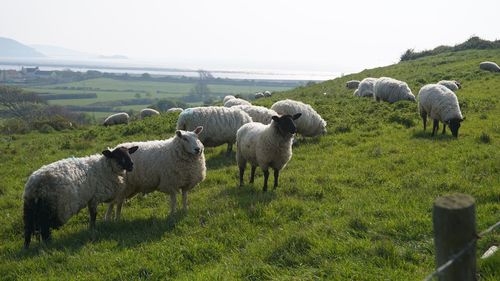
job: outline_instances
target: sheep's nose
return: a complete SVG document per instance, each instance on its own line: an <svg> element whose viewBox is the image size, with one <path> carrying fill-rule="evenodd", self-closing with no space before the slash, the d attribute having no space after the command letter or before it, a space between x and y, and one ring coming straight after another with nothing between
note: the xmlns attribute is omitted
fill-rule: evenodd
<svg viewBox="0 0 500 281"><path fill-rule="evenodd" d="M195 148L194 150L196 153L197 154L201 153L200 152L200 148Z"/></svg>

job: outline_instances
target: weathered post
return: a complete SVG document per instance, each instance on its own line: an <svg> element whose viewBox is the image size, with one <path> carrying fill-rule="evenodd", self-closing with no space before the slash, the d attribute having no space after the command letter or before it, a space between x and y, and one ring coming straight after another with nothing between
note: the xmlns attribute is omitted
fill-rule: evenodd
<svg viewBox="0 0 500 281"><path fill-rule="evenodd" d="M473 197L463 194L454 194L437 198L434 203L433 210L433 219L434 237L436 253L436 268L438 268L463 249L473 241L474 241L471 247L438 276L440 281L466 281L477 280L476 273L476 242L475 201Z"/></svg>

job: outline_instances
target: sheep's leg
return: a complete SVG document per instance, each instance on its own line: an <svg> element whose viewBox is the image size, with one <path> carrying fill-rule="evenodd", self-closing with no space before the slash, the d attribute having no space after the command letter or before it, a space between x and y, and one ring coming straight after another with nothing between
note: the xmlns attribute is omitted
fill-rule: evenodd
<svg viewBox="0 0 500 281"><path fill-rule="evenodd" d="M51 233L50 228L48 224L49 223L47 223L40 226L41 237L43 242L49 242L51 239Z"/></svg>
<svg viewBox="0 0 500 281"><path fill-rule="evenodd" d="M243 178L246 166L246 161L241 161L239 164L239 181L240 181L239 185L240 187L243 186Z"/></svg>
<svg viewBox="0 0 500 281"><path fill-rule="evenodd" d="M228 143L226 154L229 155L231 154L232 150L233 143L232 145L232 143Z"/></svg>
<svg viewBox="0 0 500 281"><path fill-rule="evenodd" d="M124 202L125 201L119 201L116 205L115 221L118 221L120 219L122 206Z"/></svg>
<svg viewBox="0 0 500 281"><path fill-rule="evenodd" d="M433 128L432 135L430 136L434 136L436 132L439 128L439 121L435 119L434 118L433 124Z"/></svg>
<svg viewBox="0 0 500 281"><path fill-rule="evenodd" d="M105 214L104 220L107 221L111 220L112 212L113 214L114 205L113 203L109 203L108 208Z"/></svg>
<svg viewBox="0 0 500 281"><path fill-rule="evenodd" d="M174 192L175 193L170 193L170 204L171 202L170 210L170 214L173 215L176 211L177 200L176 199L176 193Z"/></svg>
<svg viewBox="0 0 500 281"><path fill-rule="evenodd" d="M421 112L420 115L422 119L424 127L424 131L426 131L427 115L425 112Z"/></svg>
<svg viewBox="0 0 500 281"><path fill-rule="evenodd" d="M94 201L88 203L89 217L89 228L91 229L95 229L96 218L97 214L97 205Z"/></svg>
<svg viewBox="0 0 500 281"><path fill-rule="evenodd" d="M267 169L265 169L264 172L264 182L263 191L266 192L268 187L267 183L268 183L269 174L269 170Z"/></svg>
<svg viewBox="0 0 500 281"><path fill-rule="evenodd" d="M251 168L251 170L250 181L249 181L252 185L254 182L254 180L256 169L257 166L252 165Z"/></svg>
<svg viewBox="0 0 500 281"><path fill-rule="evenodd" d="M280 172L278 169L274 169L274 187L272 188L276 189L278 186L279 171Z"/></svg>
<svg viewBox="0 0 500 281"><path fill-rule="evenodd" d="M442 134L445 134L446 125L447 124L443 123L443 127Z"/></svg>
<svg viewBox="0 0 500 281"><path fill-rule="evenodd" d="M186 211L187 211L187 194L188 192L184 190L182 190L182 198L183 210Z"/></svg>

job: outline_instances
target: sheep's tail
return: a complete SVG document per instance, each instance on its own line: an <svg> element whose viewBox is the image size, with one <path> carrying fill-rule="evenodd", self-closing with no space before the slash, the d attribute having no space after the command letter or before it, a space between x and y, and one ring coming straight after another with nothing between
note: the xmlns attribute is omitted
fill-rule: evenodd
<svg viewBox="0 0 500 281"><path fill-rule="evenodd" d="M58 227L60 224L56 218L56 214L46 198L38 198L36 199L31 199L25 200L24 205L24 212L23 216L24 224L24 246L26 249L29 248L32 236L39 231L41 235L43 241L48 241L51 239L50 228L53 227Z"/></svg>

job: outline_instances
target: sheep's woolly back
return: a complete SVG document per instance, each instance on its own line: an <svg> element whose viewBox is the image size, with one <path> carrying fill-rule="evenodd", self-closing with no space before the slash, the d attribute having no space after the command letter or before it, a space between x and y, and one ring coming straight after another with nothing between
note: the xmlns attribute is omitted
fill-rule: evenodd
<svg viewBox="0 0 500 281"><path fill-rule="evenodd" d="M225 96L223 100L223 104L225 104L228 100L233 99L237 98L236 97L232 95L229 95Z"/></svg>
<svg viewBox="0 0 500 281"><path fill-rule="evenodd" d="M125 179L126 189L117 196L117 202L122 201L140 192L147 193L157 190L166 193L175 194L180 190L188 191L205 179L206 174L206 170L204 153L196 155L187 152L183 144L184 140L175 136L166 140L160 140L141 142L133 142L118 145L127 147L138 146L139 148L131 157L134 164L134 168L131 172L127 172ZM204 146L198 141L200 148ZM190 132L182 132L185 133L194 134Z"/></svg>
<svg viewBox="0 0 500 281"><path fill-rule="evenodd" d="M374 99L378 99L392 103L402 100L416 101L415 97L412 93L407 83L391 78L386 77L382 77L377 79L374 85Z"/></svg>
<svg viewBox="0 0 500 281"><path fill-rule="evenodd" d="M297 132L306 137L312 137L324 134L326 133L326 122L310 105L294 100L287 99L276 102L272 105L271 109L275 111L280 115L294 115L297 113L302 113L302 116L298 119L293 121L297 128Z"/></svg>
<svg viewBox="0 0 500 281"><path fill-rule="evenodd" d="M425 113L430 116L430 118L438 120L444 122L454 119L463 119L462 113L461 113L457 97L454 92L442 85L434 84L429 84L421 88L418 95L419 99L419 110L421 114Z"/></svg>
<svg viewBox="0 0 500 281"><path fill-rule="evenodd" d="M272 95L272 94L269 90L265 90L267 91L264 91L263 95L264 93L264 97L271 97Z"/></svg>
<svg viewBox="0 0 500 281"><path fill-rule="evenodd" d="M236 154L238 165L244 161L248 161L254 166L259 166L261 169L266 170L270 167L277 170L284 168L292 156L292 136L288 137L284 137L280 135L273 120L270 124L266 125L256 122L248 123L241 127L237 134L237 156Z"/></svg>
<svg viewBox="0 0 500 281"><path fill-rule="evenodd" d="M230 107L238 105L251 105L251 103L243 99L238 98L234 98L229 100L224 103L224 107Z"/></svg>
<svg viewBox="0 0 500 281"><path fill-rule="evenodd" d="M360 83L360 81L358 80L351 80L346 82L346 88L351 89L357 89Z"/></svg>
<svg viewBox="0 0 500 281"><path fill-rule="evenodd" d="M356 91L352 94L355 96L366 97L373 97L374 93L374 85L377 80L377 78L373 78L369 77L368 78L364 78L359 84Z"/></svg>
<svg viewBox="0 0 500 281"><path fill-rule="evenodd" d="M89 157L79 158L67 158L44 166L31 174L25 186L23 197L25 202L35 202L39 199L49 203L51 212L55 212L57 219L62 226L70 217L86 206L92 200L98 203L112 200L118 191L124 188L123 178L125 171L119 167L115 160L109 159L102 155L94 155Z"/></svg>
<svg viewBox="0 0 500 281"><path fill-rule="evenodd" d="M486 62L481 62L479 66L480 66L480 69L489 71L494 72L500 72L500 67L494 62L488 61L484 61Z"/></svg>
<svg viewBox="0 0 500 281"><path fill-rule="evenodd" d="M252 118L253 122L258 122L263 124L267 124L271 123L272 119L273 116L277 116L278 114L273 110L262 106L258 106L250 105L252 106L244 105L240 105L232 107L233 108L239 109L247 113Z"/></svg>
<svg viewBox="0 0 500 281"><path fill-rule="evenodd" d="M221 145L225 143L232 144L236 141L236 132L242 125L253 121L247 113L239 109L232 108L211 106L212 107L203 107L189 108L183 111L179 116L177 123L177 129L191 131L199 126L203 126L203 130L199 136L200 141L207 147L213 147Z"/></svg>
<svg viewBox="0 0 500 281"><path fill-rule="evenodd" d="M437 84L442 85L446 87L452 91L454 92L458 90L459 88L459 87L456 81L452 80L442 80L437 83Z"/></svg>
<svg viewBox="0 0 500 281"><path fill-rule="evenodd" d="M129 120L129 116L126 112L123 112L119 113L113 114L109 116L104 120L103 125L107 126L108 125L123 124L127 124Z"/></svg>
<svg viewBox="0 0 500 281"><path fill-rule="evenodd" d="M182 108L174 107L176 108L171 108L166 111L168 113L174 112L178 112L179 113L183 111L183 110Z"/></svg>
<svg viewBox="0 0 500 281"><path fill-rule="evenodd" d="M160 115L160 113L156 110L149 108L145 108L140 111L140 116L142 119L146 117L157 115Z"/></svg>
<svg viewBox="0 0 500 281"><path fill-rule="evenodd" d="M259 93L255 93L254 95L254 99L264 98L264 94L260 92Z"/></svg>

